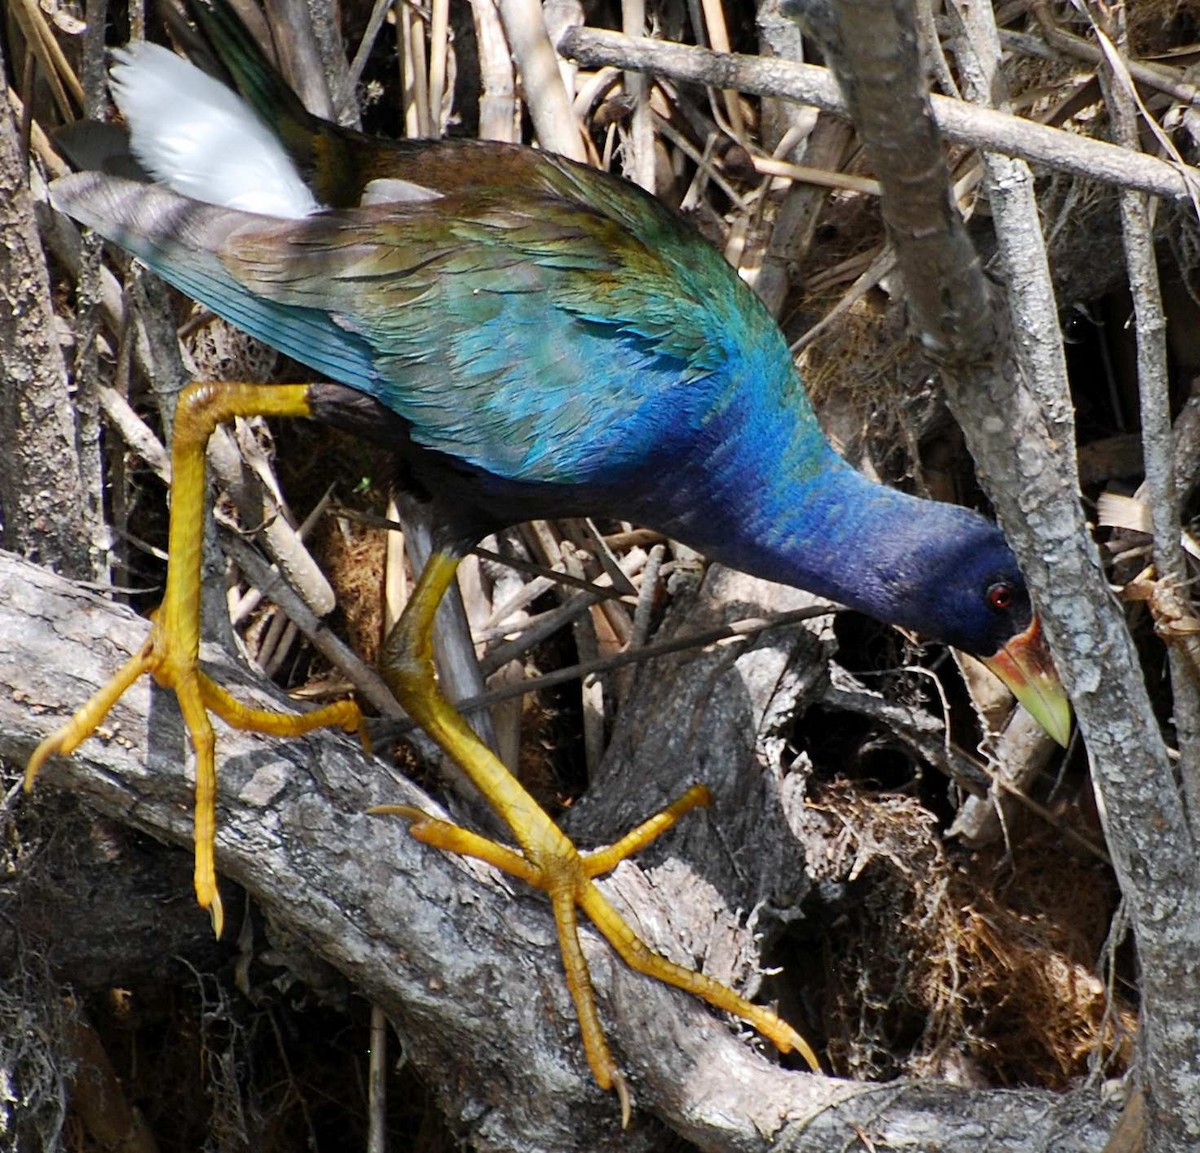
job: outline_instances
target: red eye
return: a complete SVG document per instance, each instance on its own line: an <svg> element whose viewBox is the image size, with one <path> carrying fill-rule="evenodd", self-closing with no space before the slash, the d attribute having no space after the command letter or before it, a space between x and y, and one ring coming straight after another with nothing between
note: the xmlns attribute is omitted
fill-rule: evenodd
<svg viewBox="0 0 1200 1153"><path fill-rule="evenodd" d="M997 582L989 587L986 594L987 603L991 609L998 611L1005 611L1011 608L1014 602L1014 595L1013 588L1010 584L1003 582Z"/></svg>

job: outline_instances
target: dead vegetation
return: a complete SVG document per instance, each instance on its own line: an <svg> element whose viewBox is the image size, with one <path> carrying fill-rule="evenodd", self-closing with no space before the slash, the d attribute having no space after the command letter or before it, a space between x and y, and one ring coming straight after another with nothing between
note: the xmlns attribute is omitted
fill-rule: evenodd
<svg viewBox="0 0 1200 1153"><path fill-rule="evenodd" d="M822 870L850 886L821 941L830 978L826 1006L831 1064L841 1075L875 1079L932 1075L970 1084L1070 1086L1076 1079L1118 1072L1130 1059L1135 1019L1125 1000L1111 996L1117 958L1110 953L1101 967L1117 892L1102 863L1058 845L1042 826L1026 827L1011 855L996 848L968 854L942 840L931 812L913 799L839 782L822 791L812 806L829 821L831 853Z"/></svg>
<svg viewBox="0 0 1200 1153"><path fill-rule="evenodd" d="M800 924L763 914L770 953L783 961L780 1002L805 1004L806 1027L838 1076L878 1080L931 1076L970 1086L1069 1088L1121 1074L1131 1058L1139 988L1081 750L1077 746L1017 788L1033 801L1008 808L997 835L968 842L946 834L964 800L994 768L963 681L942 652L915 652L861 619L838 621L839 662L862 682L926 720L947 721L932 739L972 766L975 784L922 757L918 726L818 706L795 718L785 740L806 785L808 891ZM89 950L62 944L88 903L138 905L147 892L111 879L139 856L170 860L178 907L189 898L183 858L126 830L67 852L37 814L50 801L15 803L16 762L6 764L3 981L0 990L0 1136L20 1148L208 1150L361 1149L370 1130L367 1005L296 950L271 948L249 908L242 938L215 947L195 924L161 949L162 917L131 914L113 961L89 971ZM930 366L904 334L903 310L855 139L839 121L793 104L605 68L567 70L574 113L545 144L627 173L679 208L741 267L803 350L803 366L827 429L844 450L882 478L945 498L980 503L969 459L942 406ZM296 369L165 295L112 254L84 248L44 217L55 319L76 393L104 419L82 475L108 478L100 506L115 531L103 554L78 544L93 574L144 610L157 599L165 531L162 445L171 389L189 373L295 380ZM321 429L278 429L267 435L239 428L221 478L220 520L298 578L302 595L368 665L404 596L412 566L379 519L395 519L386 459ZM493 688L649 645L666 608L691 590L699 559L626 525L533 525L489 546L524 565L514 570L484 559L466 576L466 612ZM308 39L325 54L330 109L382 134L477 134L528 140L554 118L554 93L523 85L509 58L506 9L459 2L391 8L380 27L365 3L315 4L315 29L287 23L282 5L267 16L275 40ZM1085 497L1134 492L1142 469L1124 267L1110 186L1046 170L1040 200L1072 359ZM54 128L91 110L108 112L95 61L132 30L163 38L154 11L90 3L91 32L71 4L11 0L0 26L15 129L32 166L33 197L64 165L52 149ZM628 673L580 678L492 714L498 741L552 808L571 808L598 771L621 706L639 689ZM1098 139L1107 132L1093 62L1054 31L1088 41L1078 13L1036 1L1003 6L1007 77L1020 115ZM223 598L245 656L297 697L323 697L364 685L363 665L320 654L236 562L225 564ZM1179 432L1177 467L1190 516L1200 460L1195 444L1196 224L1188 208L1161 211L1156 222ZM1195 154L1196 101L1179 98L1200 45L1200 11L1183 2L1132 7L1128 52L1154 70L1141 96L1187 159ZM784 55L800 45L768 5L662 3L647 14L661 38ZM387 1125L395 1149L446 1150L454 1144L418 1071L393 1068ZM1164 723L1172 710L1149 597L1135 597L1129 609ZM977 153L956 150L959 195L987 259L989 206L979 192ZM1121 584L1143 569L1146 536L1124 529L1107 534ZM6 545L70 570L33 525L15 524L6 508ZM64 894L56 920L30 915L30 896L59 885ZM585 600L529 566L600 585ZM588 26L620 27L621 13L604 4L587 9ZM955 73L951 43L932 67L946 90ZM817 164L834 190L806 182L790 163ZM109 1077L116 1096L97 1103L92 1087ZM404 748L398 761L438 780Z"/></svg>

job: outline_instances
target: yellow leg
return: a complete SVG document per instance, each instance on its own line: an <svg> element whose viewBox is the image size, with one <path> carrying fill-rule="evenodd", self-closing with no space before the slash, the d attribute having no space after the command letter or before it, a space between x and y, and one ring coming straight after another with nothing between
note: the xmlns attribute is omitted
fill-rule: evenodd
<svg viewBox="0 0 1200 1153"><path fill-rule="evenodd" d="M220 936L224 915L216 882L214 852L216 775L211 711L234 727L283 737L299 735L327 725L363 732L361 713L352 701L342 701L296 716L244 706L199 670L201 545L205 500L205 449L212 432L221 422L247 415L311 416L306 385L276 385L193 383L180 394L172 447L172 493L166 590L145 646L64 725L38 745L26 768L25 788L30 789L42 765L52 754L70 754L93 732L126 689L144 673L150 673L161 686L175 691L195 755L195 887L200 906L210 909L215 932Z"/></svg>
<svg viewBox="0 0 1200 1153"><path fill-rule="evenodd" d="M576 907L581 908L627 964L636 970L697 995L717 1007L744 1018L783 1051L797 1050L814 1070L820 1068L814 1052L794 1029L773 1013L751 1003L717 981L654 954L595 886L593 878L612 869L620 860L649 843L691 809L708 802L708 791L698 786L609 848L582 855L527 792L480 740L437 688L432 657L432 631L437 608L455 573L459 558L443 550L432 555L409 603L386 643L380 665L383 675L405 710L469 776L512 832L521 849L520 854L469 831L431 817L410 806L382 806L372 811L397 813L413 822L413 834L424 842L446 850L483 859L545 891L550 896L568 987L577 1010L584 1047L592 1072L601 1088L616 1088L627 1116L628 1095L604 1036L585 959L578 941Z"/></svg>

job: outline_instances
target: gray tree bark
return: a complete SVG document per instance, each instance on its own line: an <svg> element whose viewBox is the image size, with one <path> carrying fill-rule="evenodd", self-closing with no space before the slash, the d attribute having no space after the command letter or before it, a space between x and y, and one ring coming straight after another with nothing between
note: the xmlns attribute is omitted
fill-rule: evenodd
<svg viewBox="0 0 1200 1153"><path fill-rule="evenodd" d="M479 1150L560 1152L615 1147L650 1150L661 1145L664 1125L707 1151L829 1151L867 1134L878 1145L912 1149L1082 1152L1100 1147L1114 1111L1097 1089L1068 1094L975 1091L930 1084L861 1085L786 1070L692 999L628 971L588 932L584 942L618 1058L630 1075L635 1099L635 1126L622 1135L615 1100L597 1090L588 1075L559 967L551 917L542 900L484 869L412 842L401 822L365 815L367 806L388 800L436 808L415 786L364 755L351 739L327 733L288 743L223 730L219 735L218 867L224 880L243 885L280 932L340 971L355 989L385 1010L452 1124ZM0 556L0 756L16 764L144 640L145 621L7 553ZM124 696L105 727L106 736L49 765L38 789L69 789L91 808L173 844L191 845L190 783L183 731L172 699L142 682ZM627 861L605 886L654 945L688 964L716 940L743 968L755 958L743 920L705 877L706 866L668 844L669 859L647 873ZM782 683L807 680L776 642L738 657L722 674L740 684L737 729L750 711L769 745L771 706ZM223 662L213 671L250 702L279 705ZM712 732L675 765L680 774L702 779ZM689 873L695 900L691 926L668 879ZM739 860L758 890L774 882L768 871ZM180 904L175 915L204 924L204 914ZM716 829L725 818L720 809L709 818Z"/></svg>
<svg viewBox="0 0 1200 1153"><path fill-rule="evenodd" d="M1183 803L1124 619L1108 587L1080 505L1070 405L1052 290L1027 168L999 158L989 171L1004 276L1009 280L1012 306L992 294L951 199L945 159L922 83L915 21L910 4L888 0L837 0L811 6L859 133L884 188L883 212L921 342L940 365L949 402L1028 579L1087 745L1111 855L1133 923L1142 978L1141 1082L1146 1101L1147 1150L1176 1150L1200 1143L1200 1014L1200 974L1194 962L1200 945L1200 866ZM980 96L996 98L996 84L978 82ZM989 76L994 60L969 63Z"/></svg>
<svg viewBox="0 0 1200 1153"><path fill-rule="evenodd" d="M61 330L53 311L49 276L34 216L26 164L11 104L0 99L0 445L0 541L6 547L80 579L91 579L100 567L91 555L91 547L101 539L85 489L77 445L73 404L59 338ZM0 55L0 88L6 87L4 61Z"/></svg>

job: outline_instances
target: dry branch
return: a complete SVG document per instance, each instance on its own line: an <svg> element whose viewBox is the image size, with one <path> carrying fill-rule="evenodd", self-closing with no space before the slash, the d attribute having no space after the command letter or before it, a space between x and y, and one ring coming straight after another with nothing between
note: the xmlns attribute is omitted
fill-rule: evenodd
<svg viewBox="0 0 1200 1153"><path fill-rule="evenodd" d="M1137 369L1144 480L1142 489L1150 511L1154 539L1153 558L1161 595L1174 599L1175 615L1188 615L1181 593L1189 581L1188 565L1181 543L1181 504L1175 481L1170 376L1165 315L1156 255L1153 221L1154 207L1149 198L1135 191L1122 190L1119 198L1125 254L1136 329ZM1183 794L1187 802L1193 837L1200 835L1200 701L1187 656L1179 646L1169 645L1167 654L1170 665L1176 741L1180 755ZM1125 63L1106 59L1099 75L1115 139L1126 148L1138 147L1139 121L1136 96L1128 79L1119 74Z"/></svg>
<svg viewBox="0 0 1200 1153"><path fill-rule="evenodd" d="M927 1134L944 1153L979 1149L1080 1153L1098 1148L1112 1113L1094 1090L1071 1094L978 1092L933 1085L856 1085L778 1069L692 1000L616 966L589 934L585 943L614 1041L639 1103L633 1132L619 1136L617 1107L591 1084L581 1057L571 1009L556 967L551 919L539 899L503 885L492 874L417 846L399 823L365 816L364 807L382 800L431 805L417 789L366 759L351 740L327 734L285 743L222 731L218 864L227 879L244 885L270 918L345 975L362 994L385 1009L452 1122L479 1150L552 1151L659 1148L664 1138L657 1119L706 1150L828 1152L865 1131L882 1146L925 1147ZM144 621L6 553L0 556L0 710L0 755L17 762L145 636ZM190 841L190 805L181 725L168 699L143 684L130 691L113 712L108 741L91 740L74 756L51 766L41 787L68 787L97 810L179 845ZM633 901L639 923L649 934L672 913L643 873L626 864L607 887L622 902ZM241 688L240 695L263 701L261 690Z"/></svg>
<svg viewBox="0 0 1200 1153"><path fill-rule="evenodd" d="M946 140L1021 158L1052 170L1064 171L1121 187L1133 188L1174 199L1188 195L1188 179L1200 180L1200 170L1179 168L1144 154L1133 153L1106 143L949 98L935 96L931 99L935 121ZM844 117L848 111L831 73L824 68L787 61L718 53L675 43L632 38L590 28L571 28L559 39L559 51L589 67L607 65L765 96L786 97Z"/></svg>
<svg viewBox="0 0 1200 1153"><path fill-rule="evenodd" d="M965 279L928 282L928 268L960 264L961 224L946 208L949 188L941 153L921 114L899 115L920 88L915 22L909 6L884 0L837 0L828 47L867 151L884 185L883 207L915 324L927 349L937 354L948 399L1027 577L1087 744L1113 862L1134 926L1143 978L1143 1033L1149 1149L1191 1147L1200 1135L1200 1112L1195 1091L1200 1068L1195 1046L1197 989L1193 960L1200 935L1200 876L1189 826L1129 633L1106 585L1080 506L1074 455L1053 422L1052 414L1070 412L1060 354L1024 346L1046 335L1058 344L1053 324L1015 332L1019 322L998 299L990 310L992 323L982 323L976 311L989 294L977 260L959 268ZM1004 269L1014 295L1034 294L1053 308L1043 253L1001 239ZM1028 173L1005 171L1005 180L1028 182ZM1036 228L1036 209L1030 196L1024 214ZM905 171L923 183L924 196L912 181L894 179ZM1008 205L1015 224L1021 224L1019 206Z"/></svg>
<svg viewBox="0 0 1200 1153"><path fill-rule="evenodd" d="M83 579L104 569L100 556L89 556L91 548L102 544L104 535L86 491L67 375L52 307L49 276L37 229L16 120L6 92L4 60L0 54L0 437L5 447L0 467L0 539L7 546Z"/></svg>

